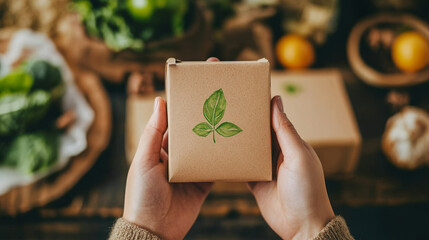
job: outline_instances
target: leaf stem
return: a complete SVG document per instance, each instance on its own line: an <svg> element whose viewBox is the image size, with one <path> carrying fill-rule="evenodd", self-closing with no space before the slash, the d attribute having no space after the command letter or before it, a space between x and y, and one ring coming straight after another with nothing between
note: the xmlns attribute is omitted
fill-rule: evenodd
<svg viewBox="0 0 429 240"><path fill-rule="evenodd" d="M215 138L215 129L213 132L213 142L216 143Z"/></svg>

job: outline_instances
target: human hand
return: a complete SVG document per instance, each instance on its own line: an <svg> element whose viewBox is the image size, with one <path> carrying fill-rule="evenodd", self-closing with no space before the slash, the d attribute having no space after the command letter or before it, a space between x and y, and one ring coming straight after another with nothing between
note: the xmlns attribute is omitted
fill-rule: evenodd
<svg viewBox="0 0 429 240"><path fill-rule="evenodd" d="M169 183L167 179L168 153L167 115L166 108L166 103L162 98L156 97L154 105L154 111L141 137L138 148L128 173L125 196L124 212L123 218L128 221L144 228L164 239L183 239L195 221L199 213L202 204L208 193L213 183ZM207 61L219 61L215 58L211 58Z"/></svg>
<svg viewBox="0 0 429 240"><path fill-rule="evenodd" d="M325 184L322 166L318 157L314 151L298 134L284 112L281 98L277 96L272 99L271 105L272 111L272 127L275 133L273 137L273 158L277 164L277 178L270 182L252 182L247 185L255 197L263 217L275 232L284 239L309 239L316 236L324 227L335 216L329 201Z"/></svg>

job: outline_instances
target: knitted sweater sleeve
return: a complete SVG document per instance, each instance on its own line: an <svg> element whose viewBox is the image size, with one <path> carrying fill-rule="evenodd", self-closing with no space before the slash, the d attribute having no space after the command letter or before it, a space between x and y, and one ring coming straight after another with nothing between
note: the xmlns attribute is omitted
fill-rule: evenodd
<svg viewBox="0 0 429 240"><path fill-rule="evenodd" d="M109 240L161 240L161 238L150 232L121 218L119 218L114 225L110 234ZM326 225L313 240L354 240L349 231L345 221L341 216L337 216Z"/></svg>
<svg viewBox="0 0 429 240"><path fill-rule="evenodd" d="M110 234L109 240L161 240L161 238L159 237L147 230L131 223L127 221L122 218L119 218L115 223Z"/></svg>
<svg viewBox="0 0 429 240"><path fill-rule="evenodd" d="M350 233L346 223L343 217L339 216L337 216L337 217L331 220L318 234L313 240L354 240Z"/></svg>

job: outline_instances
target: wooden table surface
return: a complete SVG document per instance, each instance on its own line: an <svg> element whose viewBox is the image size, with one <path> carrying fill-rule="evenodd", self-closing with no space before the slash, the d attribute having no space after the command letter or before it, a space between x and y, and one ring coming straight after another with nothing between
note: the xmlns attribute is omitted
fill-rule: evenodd
<svg viewBox="0 0 429 240"><path fill-rule="evenodd" d="M341 70L359 126L363 141L360 161L354 174L327 180L328 192L334 209L343 206L388 206L412 203L429 203L429 168L413 171L405 171L397 169L386 160L380 148L380 137L383 132L386 120L392 113L385 101L388 90L375 88L362 83L348 68L344 67ZM66 222L70 219L92 217L111 224L113 218L121 217L123 207L125 183L128 166L124 152L124 134L126 94L125 85L115 85L105 84L112 104L113 120L113 129L110 145L87 175L68 193L60 199L40 209L37 209L26 215L31 219L47 221L57 220ZM232 192L226 193L211 193L204 204L201 213L202 218L206 221L227 216L242 218L248 228L258 227L262 221L254 199L248 191ZM408 89L411 97L411 104L429 110L429 84L425 84ZM263 227L266 231L264 238L275 238L273 232ZM60 225L67 231L73 231L73 224ZM9 221L3 217L0 222ZM98 222L88 226L97 226ZM204 227L203 222L196 223ZM3 229L0 228L0 238ZM79 226L85 224L84 220Z"/></svg>
<svg viewBox="0 0 429 240"><path fill-rule="evenodd" d="M326 180L330 198L333 205L393 205L409 203L422 203L429 202L429 169L422 169L414 171L399 170L387 161L380 148L380 137L384 130L385 121L392 113L385 101L387 90L373 88L362 83L349 70L343 70L342 74L345 82L363 139L360 160L354 174ZM113 117L113 133L110 145L91 171L62 201L39 210L42 216L108 216L119 217L122 212L125 181L128 167L124 152L124 138L125 106L126 96L123 87L113 86L107 86L112 103ZM235 211L245 214L258 214L254 200L248 192L244 191L235 192L233 189L230 193L216 194L210 194L202 210L202 215L213 216L219 216ZM410 89L412 104L429 110L429 83L421 86Z"/></svg>
<svg viewBox="0 0 429 240"><path fill-rule="evenodd" d="M373 88L359 81L351 71L342 69L342 74L346 85L362 136L362 150L359 162L354 175L340 176L334 179L327 179L327 186L332 205L358 206L363 205L396 205L410 203L429 203L429 168L412 171L399 170L387 161L380 147L380 137L383 133L386 120L392 113L385 100L388 90ZM124 136L125 106L126 96L123 86L106 86L111 98L113 113L113 133L110 145L91 171L71 192L60 201L38 210L42 216L105 216L119 217L122 212L125 181L128 167L124 152ZM222 216L235 211L242 214L259 215L256 204L249 192L241 190L239 186L239 191L235 191L210 194L203 207L201 215L210 216ZM429 84L425 84L409 89L412 104L429 110Z"/></svg>

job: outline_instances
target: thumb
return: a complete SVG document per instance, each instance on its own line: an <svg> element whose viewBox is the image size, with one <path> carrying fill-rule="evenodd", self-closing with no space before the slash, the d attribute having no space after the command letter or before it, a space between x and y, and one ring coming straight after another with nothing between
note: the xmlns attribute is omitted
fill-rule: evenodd
<svg viewBox="0 0 429 240"><path fill-rule="evenodd" d="M277 139L281 149L285 157L288 156L297 154L304 146L301 138L295 129L293 125L289 120L284 112L282 100L280 96L275 96L272 100L272 126L276 134Z"/></svg>
<svg viewBox="0 0 429 240"><path fill-rule="evenodd" d="M164 134L167 129L167 123L166 102L160 97L156 97L154 104L154 111L147 124L140 139L140 140L133 162L139 163L146 167L150 168L154 166L160 162L160 152Z"/></svg>
<svg viewBox="0 0 429 240"><path fill-rule="evenodd" d="M271 102L271 124L278 142L281 149L280 156L284 156L285 159L292 159L289 157L297 156L301 150L304 146L302 140L284 112L283 105L282 101L280 96L275 96ZM254 194L258 195L259 189L264 189L266 190L269 185L270 187L272 182L249 182L248 185L249 190ZM279 159L277 163L277 172L280 165L284 161ZM280 158L283 159L283 157Z"/></svg>

